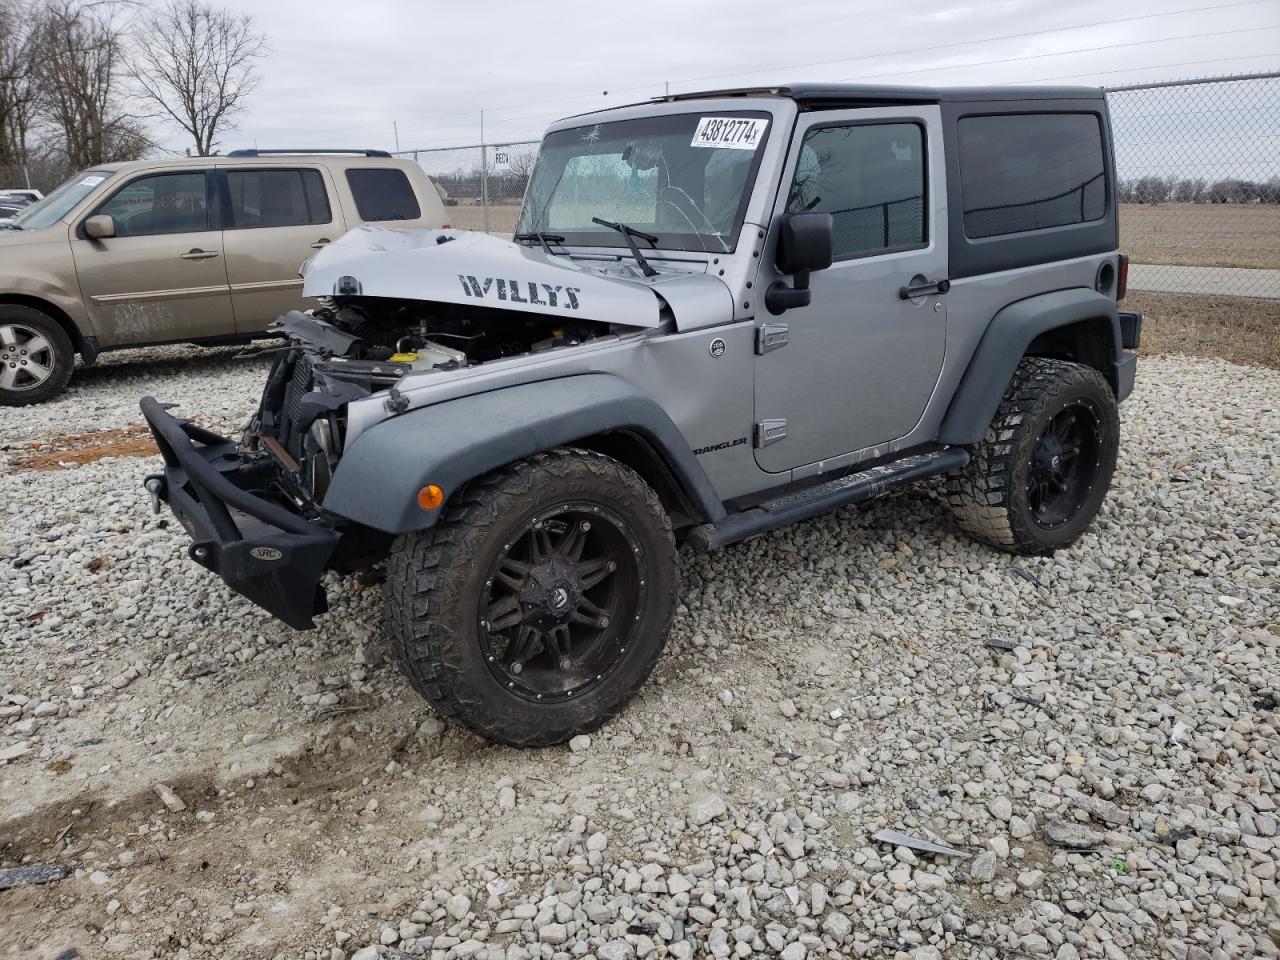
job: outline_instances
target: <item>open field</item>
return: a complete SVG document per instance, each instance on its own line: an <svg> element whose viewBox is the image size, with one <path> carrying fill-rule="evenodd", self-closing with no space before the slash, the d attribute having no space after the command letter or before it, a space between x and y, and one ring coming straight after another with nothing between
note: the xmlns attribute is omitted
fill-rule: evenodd
<svg viewBox="0 0 1280 960"><path fill-rule="evenodd" d="M458 205L447 207L445 213L454 228L469 230L484 230L484 212L481 206ZM519 203L507 205L495 205L490 207L490 232L496 235L509 237L514 231L520 209Z"/></svg>
<svg viewBox="0 0 1280 960"><path fill-rule="evenodd" d="M1141 312L1144 316L1142 355L1175 354L1219 357L1233 362L1280 369L1280 301L1237 297L1207 296L1131 291L1123 304L1124 308Z"/></svg>
<svg viewBox="0 0 1280 960"><path fill-rule="evenodd" d="M1176 265L1242 267L1280 269L1280 204L1200 204L1168 203L1157 205L1121 204L1120 211L1121 249L1129 254L1134 262Z"/></svg>

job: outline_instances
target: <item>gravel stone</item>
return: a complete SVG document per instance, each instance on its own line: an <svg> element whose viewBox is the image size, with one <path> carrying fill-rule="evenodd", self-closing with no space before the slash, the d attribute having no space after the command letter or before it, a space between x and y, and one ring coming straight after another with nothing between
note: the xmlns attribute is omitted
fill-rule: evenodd
<svg viewBox="0 0 1280 960"><path fill-rule="evenodd" d="M1096 524L1072 546L1047 557L1010 557L959 537L935 482L822 516L709 555L686 553L669 646L639 697L579 746L563 752L495 750L433 714L397 672L387 643L378 577L324 577L330 608L312 631L294 632L264 616L186 558L189 541L173 517L149 514L138 482L160 458L116 457L42 472L16 468L22 457L138 423L137 396L148 391L221 434L240 432L272 359L184 347L110 355L76 375L66 397L0 420L0 785L10 858L34 854L75 871L53 891L5 902L6 946L15 957L58 953L51 931L95 929L88 949L121 958L170 952L210 958L286 950L301 960L628 957L939 957L975 960L997 953L1068 960L1162 957L1190 960L1280 956L1275 692L1280 691L1280 528L1280 372L1191 359L1142 357L1135 394L1122 408L1124 441L1113 487ZM970 863L882 845L870 837L884 826L975 853ZM177 786L188 810L172 814L155 784Z"/></svg>
<svg viewBox="0 0 1280 960"><path fill-rule="evenodd" d="M723 798L716 794L707 794L691 803L688 809L688 817L691 823L697 826L702 826L727 814L727 806Z"/></svg>

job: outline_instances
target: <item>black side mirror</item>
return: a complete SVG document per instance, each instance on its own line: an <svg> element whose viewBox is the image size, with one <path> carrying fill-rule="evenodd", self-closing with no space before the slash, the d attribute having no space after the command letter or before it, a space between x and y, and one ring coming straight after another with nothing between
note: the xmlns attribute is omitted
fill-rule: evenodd
<svg viewBox="0 0 1280 960"><path fill-rule="evenodd" d="M776 281L767 289L765 300L768 311L776 316L791 308L807 306L812 301L809 286L810 272L830 267L833 256L833 222L830 214L808 212L785 215L780 225L775 263L779 271L794 275L793 285L789 287L782 281Z"/></svg>

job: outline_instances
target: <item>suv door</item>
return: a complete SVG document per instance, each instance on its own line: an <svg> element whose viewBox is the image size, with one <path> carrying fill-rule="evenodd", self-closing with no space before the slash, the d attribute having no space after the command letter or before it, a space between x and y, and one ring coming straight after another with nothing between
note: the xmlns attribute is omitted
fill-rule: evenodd
<svg viewBox="0 0 1280 960"><path fill-rule="evenodd" d="M207 170L181 170L141 174L126 182L84 216L71 232L71 245L83 299L102 346L109 346L206 338L234 334L235 324L222 249L222 236ZM83 231L83 221L92 215L111 215L117 235L106 239L90 239Z"/></svg>
<svg viewBox="0 0 1280 960"><path fill-rule="evenodd" d="M854 462L858 452L906 437L921 418L941 372L946 334L946 302L941 294L901 298L903 287L945 278L947 229L940 110L934 106L803 113L798 121L774 216L806 211L831 213L834 227L833 265L811 276L812 304L774 317L762 311L756 322L768 327L759 340L755 385L757 463L774 473L817 463L811 474ZM765 273L761 279L765 286L776 278Z"/></svg>
<svg viewBox="0 0 1280 960"><path fill-rule="evenodd" d="M238 333L251 334L261 332L267 325L288 310L315 306L301 297L302 281L299 273L302 263L346 230L341 213L330 199L332 191L323 168L310 166L249 168L237 166L224 166L218 172L228 206L223 240Z"/></svg>

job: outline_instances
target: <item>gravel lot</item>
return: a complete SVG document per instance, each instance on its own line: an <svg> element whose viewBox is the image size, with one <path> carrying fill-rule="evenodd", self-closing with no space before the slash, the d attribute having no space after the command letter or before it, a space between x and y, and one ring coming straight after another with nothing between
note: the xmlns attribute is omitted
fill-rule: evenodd
<svg viewBox="0 0 1280 960"><path fill-rule="evenodd" d="M1075 547L1050 558L1012 559L959 537L934 486L823 517L704 558L687 556L673 639L654 679L624 714L589 740L533 753L494 747L438 722L383 657L379 588L332 580L333 611L316 632L290 633L184 560L181 529L143 509L139 482L158 459L105 458L84 433L135 427L139 394L179 401L207 425L234 432L253 406L267 361L171 349L109 358L56 403L0 419L0 867L64 863L66 879L0 892L0 958L196 957L370 960L375 957L785 957L1227 958L1280 955L1279 835L1280 698L1280 373L1201 360L1144 359L1135 396L1122 408L1125 433L1118 479L1098 525ZM883 827L956 846L967 858L920 853L871 839ZM35 471L19 465L69 447L95 450L84 465Z"/></svg>

